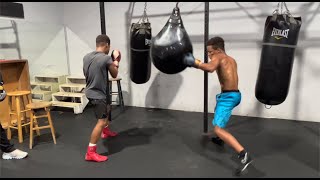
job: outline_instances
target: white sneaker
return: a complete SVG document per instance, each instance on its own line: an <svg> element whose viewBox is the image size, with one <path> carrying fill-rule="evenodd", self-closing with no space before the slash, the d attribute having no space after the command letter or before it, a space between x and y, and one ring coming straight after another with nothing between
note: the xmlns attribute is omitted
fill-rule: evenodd
<svg viewBox="0 0 320 180"><path fill-rule="evenodd" d="M21 159L25 158L28 154L27 152L22 151L18 149L15 150L9 153L3 153L2 158L7 160L10 159Z"/></svg>

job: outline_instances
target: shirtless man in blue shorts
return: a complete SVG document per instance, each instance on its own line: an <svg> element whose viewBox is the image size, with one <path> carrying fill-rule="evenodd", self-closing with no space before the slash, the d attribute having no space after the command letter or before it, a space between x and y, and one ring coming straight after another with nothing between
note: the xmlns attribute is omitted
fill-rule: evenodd
<svg viewBox="0 0 320 180"><path fill-rule="evenodd" d="M237 169L237 173L240 173L244 171L252 161L252 159L249 154L244 148L235 138L235 137L225 130L225 128L231 116L233 109L240 104L241 100L241 93L238 88L238 81L237 64L235 60L231 57L226 54L224 46L224 40L220 37L215 37L210 39L207 43L207 50L208 56L211 61L207 63L203 63L199 60L193 57L193 56L190 52L183 61L187 66L197 68L206 72L212 73L216 71L218 76L221 87L221 93L216 95L216 105L215 109L214 118L212 122L214 127L213 131L218 136L211 139L213 142L220 145L224 144L224 142L231 146L237 153L239 159L241 163L239 168Z"/></svg>

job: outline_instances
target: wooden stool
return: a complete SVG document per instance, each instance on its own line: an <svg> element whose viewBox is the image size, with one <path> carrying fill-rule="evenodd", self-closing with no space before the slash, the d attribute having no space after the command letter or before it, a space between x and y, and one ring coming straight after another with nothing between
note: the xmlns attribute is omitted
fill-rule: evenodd
<svg viewBox="0 0 320 180"><path fill-rule="evenodd" d="M11 128L19 130L18 131L19 144L23 142L22 127L30 124L27 121L27 111L28 111L25 106L25 104L31 103L31 91L13 91L11 92L7 92L8 101L9 105L9 119L7 131L7 135L8 139L11 139ZM17 125L13 125L12 119L13 120L11 115L15 115L17 117L16 121ZM26 102L25 103L24 98L26 98ZM24 123L21 122L24 120Z"/></svg>
<svg viewBox="0 0 320 180"><path fill-rule="evenodd" d="M120 80L121 82L122 78L113 78L109 79L109 91L112 99L112 95L118 95L119 97L119 104L117 105L120 105L122 109L123 108L124 108L123 94L122 93L121 85ZM112 90L112 84L115 80L117 83L117 87L118 91L114 92ZM112 100L111 98L111 102L115 102L117 101L112 101Z"/></svg>
<svg viewBox="0 0 320 180"><path fill-rule="evenodd" d="M43 101L41 102L37 102L31 103L26 106L27 108L30 112L30 143L29 148L32 149L33 143L33 131L36 130L39 136L40 134L39 130L42 129L50 128L51 130L52 135L54 143L55 145L56 143L55 132L52 121L49 107L53 104L51 102L47 102ZM48 120L49 125L45 126L38 126L37 120L36 119L40 118L44 118L45 116ZM44 109L46 113L47 114L36 116L34 110L36 110L37 109ZM34 122L36 126L35 127L33 126Z"/></svg>

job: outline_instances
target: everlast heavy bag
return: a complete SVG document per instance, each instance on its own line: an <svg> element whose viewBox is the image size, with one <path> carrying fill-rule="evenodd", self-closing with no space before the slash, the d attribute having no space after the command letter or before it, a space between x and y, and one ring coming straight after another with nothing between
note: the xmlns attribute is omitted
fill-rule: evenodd
<svg viewBox="0 0 320 180"><path fill-rule="evenodd" d="M150 79L151 69L151 62L149 54L150 48L150 44L152 36L151 31L151 26L149 22L144 23L144 22L140 23L132 23L130 37L130 44L131 48L130 53L131 58L130 69L130 77L133 82L137 84L141 84L145 83Z"/></svg>
<svg viewBox="0 0 320 180"><path fill-rule="evenodd" d="M187 66L183 62L184 57L188 52L193 53L193 48L191 42L187 33L185 29L180 15L180 11L178 7L175 7L169 19L161 31L152 39L150 52L152 61L156 68L162 72L168 74L173 74L178 73L184 70Z"/></svg>
<svg viewBox="0 0 320 180"><path fill-rule="evenodd" d="M260 63L257 81L256 80L255 94L256 98L262 103L269 105L278 105L285 101L288 93L291 77L292 70L294 59L294 54L298 39L300 29L301 25L301 17L293 17L289 14L275 14L272 16L268 16L265 23L265 29L264 33Z"/></svg>

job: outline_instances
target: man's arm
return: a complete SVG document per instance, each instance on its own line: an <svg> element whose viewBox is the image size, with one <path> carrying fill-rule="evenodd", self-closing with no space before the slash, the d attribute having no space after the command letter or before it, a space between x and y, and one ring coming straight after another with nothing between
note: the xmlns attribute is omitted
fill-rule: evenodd
<svg viewBox="0 0 320 180"><path fill-rule="evenodd" d="M218 68L219 64L219 60L216 58L212 58L212 60L208 63L202 63L200 60L201 64L200 62L196 68L200 69L204 71L212 73Z"/></svg>
<svg viewBox="0 0 320 180"><path fill-rule="evenodd" d="M187 53L184 58L184 62L188 67L192 67L200 69L204 71L210 72L211 73L215 71L218 68L219 64L219 59L213 57L209 63L202 63L201 60L194 58L195 57L191 54L193 53Z"/></svg>
<svg viewBox="0 0 320 180"><path fill-rule="evenodd" d="M114 63L110 64L109 69L109 71L112 77L115 78L117 77L118 73L119 63L121 59L121 54L119 50L113 50L111 54L111 59L112 57L113 62Z"/></svg>
<svg viewBox="0 0 320 180"><path fill-rule="evenodd" d="M115 63L113 63L109 65L109 71L112 77L115 78L117 77L118 73L118 66L115 65Z"/></svg>

